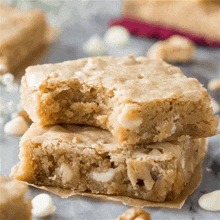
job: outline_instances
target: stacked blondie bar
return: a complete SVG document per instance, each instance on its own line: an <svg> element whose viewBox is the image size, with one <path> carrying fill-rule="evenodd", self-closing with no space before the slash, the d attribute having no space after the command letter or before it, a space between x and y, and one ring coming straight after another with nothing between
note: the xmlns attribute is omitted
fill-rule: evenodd
<svg viewBox="0 0 220 220"><path fill-rule="evenodd" d="M48 64L29 67L22 79L21 92L23 106L34 122L22 138L20 144L20 163L12 169L12 175L15 179L26 181L35 185L52 186L70 189L77 192L89 192L95 194L115 195L126 196L156 202L160 202L177 198L194 173L195 168L202 163L207 150L206 137L217 134L218 117L214 116L210 103L211 99L206 90L196 79L186 77L179 69L160 60L152 60L145 57L134 58L133 55L121 58L107 57L99 57L87 58L55 64Z"/></svg>

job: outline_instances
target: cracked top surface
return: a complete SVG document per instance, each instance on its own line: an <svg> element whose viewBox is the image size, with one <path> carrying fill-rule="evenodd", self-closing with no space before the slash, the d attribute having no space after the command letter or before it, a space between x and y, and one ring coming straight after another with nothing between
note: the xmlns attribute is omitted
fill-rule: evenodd
<svg viewBox="0 0 220 220"><path fill-rule="evenodd" d="M121 101L136 102L142 102L172 98L176 99L197 101L207 95L206 89L194 78L188 78L182 73L180 69L160 60L154 60L143 57L139 57L135 59L132 55L123 58L105 57L95 57L63 62L64 63L38 65L27 68L25 76L29 91L40 91L42 94L48 92L48 89L57 89L65 84L65 89L68 89L68 85L72 82L76 81L90 87L104 88L114 92L114 96L119 98Z"/></svg>

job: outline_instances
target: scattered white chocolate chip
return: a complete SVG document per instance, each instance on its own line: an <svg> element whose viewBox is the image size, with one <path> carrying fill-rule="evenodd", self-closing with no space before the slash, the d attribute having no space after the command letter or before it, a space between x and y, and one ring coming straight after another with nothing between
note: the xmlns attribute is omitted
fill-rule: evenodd
<svg viewBox="0 0 220 220"><path fill-rule="evenodd" d="M97 172L93 172L92 175L93 179L95 179L97 181L103 182L107 182L112 179L115 173L115 169L111 169L111 168L106 172L99 173Z"/></svg>
<svg viewBox="0 0 220 220"><path fill-rule="evenodd" d="M17 117L6 123L4 127L4 132L8 134L15 135L22 135L26 132L28 128L28 123L23 119L25 118L18 116L20 117Z"/></svg>
<svg viewBox="0 0 220 220"><path fill-rule="evenodd" d="M32 210L33 217L43 217L47 216L51 214L55 211L56 208L53 203L52 198L47 194L43 193L41 194L40 194L33 199L32 202L33 209Z"/></svg>
<svg viewBox="0 0 220 220"><path fill-rule="evenodd" d="M104 43L100 37L98 37L100 36L96 34L92 36L87 42L83 44L83 49L87 54L94 55L103 55L105 52L106 51Z"/></svg>
<svg viewBox="0 0 220 220"><path fill-rule="evenodd" d="M7 85L13 83L14 79L14 78L13 74L9 73L7 73L3 75L1 80L4 85Z"/></svg>
<svg viewBox="0 0 220 220"><path fill-rule="evenodd" d="M115 26L110 28L109 28L105 34L104 39L104 40L109 46L116 47L125 47L128 42L130 34L129 33L127 29L121 26Z"/></svg>
<svg viewBox="0 0 220 220"><path fill-rule="evenodd" d="M211 101L211 105L213 109L213 114L215 114L219 112L220 110L219 104L212 98Z"/></svg>
<svg viewBox="0 0 220 220"><path fill-rule="evenodd" d="M198 202L201 208L202 208L209 211L220 211L220 190L215 190L217 191L214 191L210 193L204 194L206 195L201 196Z"/></svg>
<svg viewBox="0 0 220 220"><path fill-rule="evenodd" d="M208 89L212 91L219 90L220 90L220 79L213 79L209 81L208 85Z"/></svg>

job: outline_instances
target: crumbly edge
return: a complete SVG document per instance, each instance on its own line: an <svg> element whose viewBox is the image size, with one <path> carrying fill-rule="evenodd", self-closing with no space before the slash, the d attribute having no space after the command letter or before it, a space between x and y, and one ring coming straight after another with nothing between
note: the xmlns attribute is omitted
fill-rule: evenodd
<svg viewBox="0 0 220 220"><path fill-rule="evenodd" d="M168 159L164 161L151 158L141 160L131 155L135 155L131 149L119 150L112 152L104 152L100 151L96 148L88 147L79 148L67 142L58 140L47 140L42 143L34 143L30 140L27 140L22 143L20 153L20 162L17 168L12 174L15 179L29 182L38 185L53 186L75 190L83 192L90 192L96 194L121 195L157 202L161 202L165 200L172 200L178 197L178 196L190 179L196 166L203 160L206 150L206 145L204 139L182 142L170 151L172 156ZM142 151L149 155L153 149L147 148L143 150L143 146L136 146L137 152ZM164 147L157 149L159 154L163 154Z"/></svg>
<svg viewBox="0 0 220 220"><path fill-rule="evenodd" d="M33 121L42 125L58 124L63 123L85 124L97 126L110 131L116 138L122 142L130 144L137 144L166 141L172 141L183 135L188 135L193 138L208 137L216 134L218 123L218 117L213 115L212 109L210 105L210 98L207 92L203 91L199 100L190 100L190 97L179 101L176 97L165 100L157 100L146 103L139 103L129 102L119 103L119 100L114 95L114 90L109 91L104 88L90 87L84 84L80 84L77 80L70 82L60 82L59 86L51 81L47 81L40 87L38 91L33 91L29 92L25 76L22 80L22 94L23 106L30 116ZM128 106L134 106L132 110L128 110L125 117L127 122L120 122L119 117ZM137 121L140 120L140 125L136 126Z"/></svg>

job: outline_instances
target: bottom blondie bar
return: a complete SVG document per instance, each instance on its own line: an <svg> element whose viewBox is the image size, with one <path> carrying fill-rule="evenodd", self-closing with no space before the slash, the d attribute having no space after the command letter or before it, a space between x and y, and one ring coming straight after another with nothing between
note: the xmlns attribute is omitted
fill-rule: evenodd
<svg viewBox="0 0 220 220"><path fill-rule="evenodd" d="M13 180L12 181L6 178L7 177L0 176L0 219L3 220L30 220L32 219L32 215L31 210L32 208L31 201L29 198L26 202L24 198L27 192L28 188L26 185Z"/></svg>
<svg viewBox="0 0 220 220"><path fill-rule="evenodd" d="M104 130L90 126L81 126L64 124L41 128L33 123L29 129L22 138L20 145L20 163L12 169L12 177L18 180L26 181L35 185L52 186L70 189L80 192L90 192L96 194L116 195L132 197L157 202L176 199L184 187L190 180L194 172L195 167L203 161L207 148L206 139L193 139L185 138L180 142L164 142L145 145L123 145L116 140L109 131Z"/></svg>

